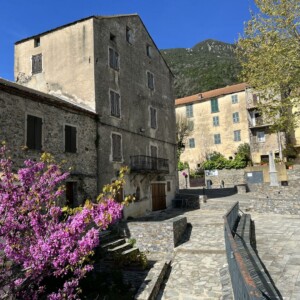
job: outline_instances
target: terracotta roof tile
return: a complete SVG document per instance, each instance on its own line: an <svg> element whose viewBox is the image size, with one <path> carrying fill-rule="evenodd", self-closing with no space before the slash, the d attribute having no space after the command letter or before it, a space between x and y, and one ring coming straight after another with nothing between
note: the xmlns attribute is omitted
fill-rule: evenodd
<svg viewBox="0 0 300 300"><path fill-rule="evenodd" d="M205 92L181 98L175 100L175 106L177 106L205 100L221 96L238 92L245 90L248 86L249 85L245 83L241 83L239 84L233 85Z"/></svg>

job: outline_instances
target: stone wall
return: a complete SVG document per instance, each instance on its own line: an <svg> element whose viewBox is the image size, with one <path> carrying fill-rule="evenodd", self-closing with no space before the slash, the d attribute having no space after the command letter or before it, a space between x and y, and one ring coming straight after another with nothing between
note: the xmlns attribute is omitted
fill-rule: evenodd
<svg viewBox="0 0 300 300"><path fill-rule="evenodd" d="M261 198L261 199L250 200L251 207L254 211L262 213L275 213L282 214L299 215L300 213L300 203L299 199L280 199Z"/></svg>
<svg viewBox="0 0 300 300"><path fill-rule="evenodd" d="M231 187L236 185L243 184L245 183L244 174L244 169L225 169L221 170L215 170L215 175L209 175L213 173L209 171L205 171L205 184L209 178L212 182L212 188L216 188L220 187L222 180L224 181L224 187Z"/></svg>
<svg viewBox="0 0 300 300"><path fill-rule="evenodd" d="M70 176L67 181L77 182L77 199L75 205L87 199L94 199L97 195L97 150L95 142L97 138L97 135L95 114L48 95L2 80L0 83L0 121L1 125L0 134L0 141L6 141L8 147L11 151L11 156L15 164L15 168L19 168L23 166L23 160L30 158L34 160L39 160L42 153L47 152L53 155L57 163L65 162L63 165L64 170L70 172ZM42 119L42 150L27 149L27 115L35 116ZM76 153L70 153L65 151L65 125L70 125L76 127L76 135L77 145Z"/></svg>
<svg viewBox="0 0 300 300"><path fill-rule="evenodd" d="M141 251L162 252L172 253L175 247L180 240L185 230L187 225L187 221L186 217L179 216L177 217L163 221L135 221L121 222L120 225L121 229L128 238L132 238L136 239L136 245Z"/></svg>

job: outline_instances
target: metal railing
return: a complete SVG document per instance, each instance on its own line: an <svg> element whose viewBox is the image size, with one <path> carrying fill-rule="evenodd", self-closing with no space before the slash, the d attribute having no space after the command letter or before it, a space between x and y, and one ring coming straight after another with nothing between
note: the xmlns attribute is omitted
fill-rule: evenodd
<svg viewBox="0 0 300 300"><path fill-rule="evenodd" d="M230 275L235 299L244 300L259 300L266 299L261 292L257 287L250 274L248 270L245 262L242 256L234 239L233 232L236 226L239 219L239 202L236 202L224 217L224 234L227 258Z"/></svg>
<svg viewBox="0 0 300 300"><path fill-rule="evenodd" d="M138 155L134 156L130 156L130 168L132 172L141 172L141 173L145 172L160 173L165 173L165 174L169 173L169 166L168 159L154 157L142 155Z"/></svg>

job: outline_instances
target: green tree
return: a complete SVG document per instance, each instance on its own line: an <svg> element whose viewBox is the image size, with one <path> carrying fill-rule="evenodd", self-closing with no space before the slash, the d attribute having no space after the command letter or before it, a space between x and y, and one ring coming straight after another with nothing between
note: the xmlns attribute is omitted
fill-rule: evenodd
<svg viewBox="0 0 300 300"><path fill-rule="evenodd" d="M193 125L192 121L189 121L185 116L177 114L176 117L176 132L177 152L177 157L178 163L180 160L180 156L184 150L187 137L188 137L193 130Z"/></svg>
<svg viewBox="0 0 300 300"><path fill-rule="evenodd" d="M244 144L240 144L237 149L237 157L238 155L241 159L242 160L246 162L247 165L249 161L250 163L251 161L251 154L250 145L247 143L242 143Z"/></svg>
<svg viewBox="0 0 300 300"><path fill-rule="evenodd" d="M242 78L245 82L249 83L251 87L260 93L261 104L259 108L266 120L272 123L271 129L275 132L282 132L286 133L286 138L291 133L297 124L299 111L297 109L300 97L300 4L299 0L254 0L258 9L257 13L252 12L252 18L246 23L244 34L238 41L237 53L242 66Z"/></svg>

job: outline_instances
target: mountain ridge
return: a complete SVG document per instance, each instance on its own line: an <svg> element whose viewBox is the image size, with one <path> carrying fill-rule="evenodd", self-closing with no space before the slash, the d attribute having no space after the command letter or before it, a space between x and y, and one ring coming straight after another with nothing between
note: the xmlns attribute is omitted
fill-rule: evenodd
<svg viewBox="0 0 300 300"><path fill-rule="evenodd" d="M211 39L207 39L198 43L191 48L178 48L164 49L160 50L164 58L168 64L175 77L174 79L175 97L179 98L234 84L242 82L238 78L241 68L234 51L235 49L235 45Z"/></svg>

